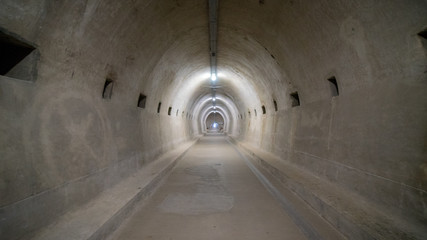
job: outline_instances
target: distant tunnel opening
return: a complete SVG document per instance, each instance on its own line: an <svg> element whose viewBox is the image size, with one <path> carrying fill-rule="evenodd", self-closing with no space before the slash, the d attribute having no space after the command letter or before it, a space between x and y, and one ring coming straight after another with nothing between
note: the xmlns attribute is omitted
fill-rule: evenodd
<svg viewBox="0 0 427 240"><path fill-rule="evenodd" d="M217 112L211 112L206 119L206 131L209 132L223 132L224 130L224 119L221 114L220 114Z"/></svg>

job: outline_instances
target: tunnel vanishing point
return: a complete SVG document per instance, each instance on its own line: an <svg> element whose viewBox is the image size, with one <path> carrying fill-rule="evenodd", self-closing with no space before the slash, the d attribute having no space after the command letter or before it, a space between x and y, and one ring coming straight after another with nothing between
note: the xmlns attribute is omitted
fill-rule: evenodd
<svg viewBox="0 0 427 240"><path fill-rule="evenodd" d="M324 222L346 239L427 239L427 1L421 0L146 0L0 0L0 239L56 239L106 239L134 212L138 203L148 201L193 145L210 136L220 137L238 151L248 164L274 182L277 189L286 189ZM307 239L326 239L295 205L287 207L297 225L301 225ZM243 183L242 188L251 191L252 183Z"/></svg>

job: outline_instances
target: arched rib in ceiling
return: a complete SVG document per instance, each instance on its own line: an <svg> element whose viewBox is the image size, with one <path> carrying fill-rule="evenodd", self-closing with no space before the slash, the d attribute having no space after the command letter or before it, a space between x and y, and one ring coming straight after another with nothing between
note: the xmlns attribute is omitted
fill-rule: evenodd
<svg viewBox="0 0 427 240"><path fill-rule="evenodd" d="M218 62L218 79L215 83L215 94L219 96L223 95L227 100L225 105L230 113L230 119L237 119L238 114L245 114L264 105L269 109L273 109L273 98L283 103L289 101L285 99L276 99L285 94L275 94L276 89L291 89L290 85L287 83L279 64L266 47L262 46L258 40L246 29L244 21L237 21L227 25L219 25ZM178 29L170 28L170 35L177 36L173 43L164 52L150 72L148 81L144 81L141 87L143 92L148 90L152 91L152 97L147 102L151 111L156 111L158 102L162 102L163 110L172 107L173 111L186 112L198 118L197 125L204 116L199 114L202 107L201 102L212 96L209 77L210 76L208 46L207 14L194 13L197 16L192 16L193 21L187 21L186 27L178 26L174 23L169 23ZM172 14L181 20L183 12L196 11L196 9L188 9L182 12L178 8L172 10ZM194 23L195 19L202 19L206 24ZM221 10L219 16L221 20ZM197 128L201 129L201 124Z"/></svg>
<svg viewBox="0 0 427 240"><path fill-rule="evenodd" d="M196 119L194 123L193 127L198 129L203 130L203 122L206 116L210 110L215 110L214 107L223 111L226 117L224 118L227 122L228 127L235 125L234 120L238 114L238 109L234 102L230 98L226 96L221 94L217 94L215 104L212 100L212 96L210 94L206 94L199 99L194 106L193 112ZM230 131L230 128L227 128L227 131Z"/></svg>
<svg viewBox="0 0 427 240"><path fill-rule="evenodd" d="M199 117L201 124L203 124L208 116L211 112L220 112L224 115L224 119L226 122L228 127L233 125L233 117L230 113L229 109L224 105L219 105L219 106L212 107L214 106L207 106L202 109L200 113Z"/></svg>
<svg viewBox="0 0 427 240"><path fill-rule="evenodd" d="M213 113L221 115L221 116L224 120L224 128L225 132L228 132L228 126L230 126L226 123L228 122L226 118L227 117L225 113L219 108L219 111L210 109L206 112L205 116L202 120L203 122L201 124L203 128L203 130L208 128L207 127L206 122L209 115Z"/></svg>

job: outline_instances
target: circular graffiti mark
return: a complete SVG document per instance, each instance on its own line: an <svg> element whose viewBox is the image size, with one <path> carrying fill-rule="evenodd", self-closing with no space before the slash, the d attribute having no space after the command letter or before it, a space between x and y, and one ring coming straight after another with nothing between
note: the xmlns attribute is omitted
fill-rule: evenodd
<svg viewBox="0 0 427 240"><path fill-rule="evenodd" d="M39 182L36 184L42 187L51 187L58 184L87 175L103 167L107 164L106 154L109 138L108 136L109 132L100 108L92 98L85 97L80 93L68 92L54 98L44 98L38 99L40 104L35 104L32 111L33 122L25 132L26 146L32 156L34 168Z"/></svg>

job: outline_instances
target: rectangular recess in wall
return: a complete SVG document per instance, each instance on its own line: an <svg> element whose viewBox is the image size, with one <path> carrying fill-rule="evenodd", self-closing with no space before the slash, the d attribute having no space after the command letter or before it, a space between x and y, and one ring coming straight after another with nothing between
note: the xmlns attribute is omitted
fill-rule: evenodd
<svg viewBox="0 0 427 240"><path fill-rule="evenodd" d="M0 75L23 80L32 81L36 78L36 68L38 57L38 55L35 47L25 41L18 36L13 36L15 35L11 33L7 33L0 28Z"/></svg>
<svg viewBox="0 0 427 240"><path fill-rule="evenodd" d="M424 29L424 30L418 33L418 36L423 37L421 38L427 39L427 29Z"/></svg>
<svg viewBox="0 0 427 240"><path fill-rule="evenodd" d="M172 107L169 107L168 110L168 115L170 116L171 115Z"/></svg>
<svg viewBox="0 0 427 240"><path fill-rule="evenodd" d="M263 114L266 114L266 109L264 105L262 105L262 110Z"/></svg>
<svg viewBox="0 0 427 240"><path fill-rule="evenodd" d="M417 34L421 39L420 38L421 42L421 43L424 49L426 50L427 48L427 29L424 29L424 30L420 32Z"/></svg>
<svg viewBox="0 0 427 240"><path fill-rule="evenodd" d="M157 113L160 113L161 108L161 104L163 103L159 102L158 104Z"/></svg>
<svg viewBox="0 0 427 240"><path fill-rule="evenodd" d="M146 102L146 96L140 93L138 100L138 105L136 105L140 108L145 108Z"/></svg>
<svg viewBox="0 0 427 240"><path fill-rule="evenodd" d="M255 108L254 110L255 118L257 116L257 112Z"/></svg>
<svg viewBox="0 0 427 240"><path fill-rule="evenodd" d="M291 99L292 103L292 107L300 106L300 101L298 92L294 92L290 94Z"/></svg>
<svg viewBox="0 0 427 240"><path fill-rule="evenodd" d="M278 110L278 106L276 100L273 99L273 102L276 113Z"/></svg>
<svg viewBox="0 0 427 240"><path fill-rule="evenodd" d="M336 79L335 76L333 76L327 79L329 81L330 91L331 89L331 94L334 98L334 96L338 96L339 94L338 84Z"/></svg>
<svg viewBox="0 0 427 240"><path fill-rule="evenodd" d="M102 95L102 98L107 99L111 99L112 95L112 93L114 82L112 79L107 78L105 81Z"/></svg>

